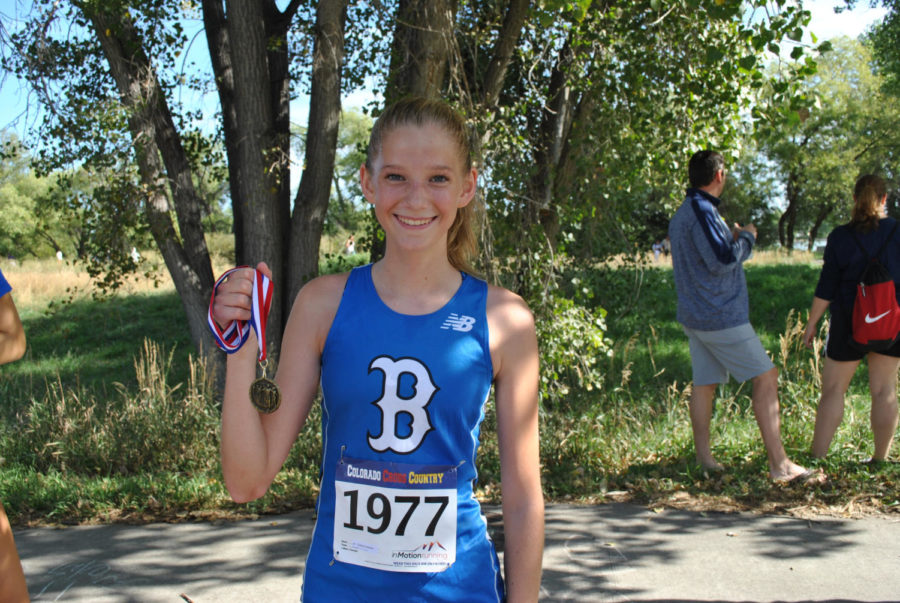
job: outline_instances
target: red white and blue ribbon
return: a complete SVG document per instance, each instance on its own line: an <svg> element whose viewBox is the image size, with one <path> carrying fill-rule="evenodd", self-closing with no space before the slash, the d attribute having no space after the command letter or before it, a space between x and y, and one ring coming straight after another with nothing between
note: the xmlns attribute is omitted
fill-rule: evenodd
<svg viewBox="0 0 900 603"><path fill-rule="evenodd" d="M214 286L210 301L208 313L208 324L219 347L231 355L241 348L248 338L251 328L256 332L259 348L258 360L262 363L266 358L266 326L273 296L274 287L270 279L258 270L254 270L251 316L250 320L232 320L222 330L212 317L213 305L218 287L233 271L249 268L249 266L241 266L227 271L218 279Z"/></svg>

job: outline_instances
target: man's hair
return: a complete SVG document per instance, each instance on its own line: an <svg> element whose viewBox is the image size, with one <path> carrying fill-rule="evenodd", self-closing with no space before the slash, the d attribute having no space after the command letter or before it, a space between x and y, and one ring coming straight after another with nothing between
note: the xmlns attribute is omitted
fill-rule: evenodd
<svg viewBox="0 0 900 603"><path fill-rule="evenodd" d="M709 150L704 150L696 153L692 156L689 162L689 181L692 187L697 188L703 187L711 183L718 171L724 169L725 165L723 156L717 152Z"/></svg>

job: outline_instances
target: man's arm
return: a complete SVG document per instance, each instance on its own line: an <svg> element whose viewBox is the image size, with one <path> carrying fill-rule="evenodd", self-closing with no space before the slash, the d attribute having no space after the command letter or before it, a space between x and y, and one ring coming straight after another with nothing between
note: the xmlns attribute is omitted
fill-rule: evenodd
<svg viewBox="0 0 900 603"><path fill-rule="evenodd" d="M702 231L704 240L696 240L695 244L706 268L712 274L724 274L733 271L750 256L756 239L756 228L752 225L741 226L735 225L735 230L730 230L720 216L715 211L705 211L695 204L695 212L697 216L697 223L695 227Z"/></svg>

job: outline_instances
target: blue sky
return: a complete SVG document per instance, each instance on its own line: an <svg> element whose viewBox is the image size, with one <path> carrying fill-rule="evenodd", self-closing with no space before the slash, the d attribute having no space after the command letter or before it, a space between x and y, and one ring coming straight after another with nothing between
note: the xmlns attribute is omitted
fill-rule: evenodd
<svg viewBox="0 0 900 603"><path fill-rule="evenodd" d="M867 26L883 17L886 11L881 8L873 9L868 6L868 0L860 0L856 9L839 14L834 14L833 7L837 4L841 4L841 0L807 0L803 5L812 12L812 20L809 29L815 32L820 41L841 35L855 37L864 31ZM12 129L20 133L24 128L24 116L35 117L34 109L28 114L27 89L7 73L0 80L0 129ZM22 11L22 0L0 0L0 12L5 26L9 25L9 20ZM292 121L305 125L307 105L301 100L292 105ZM344 100L344 107L359 107L372 96L366 91L361 91ZM204 44L195 42L195 46L201 53L204 49Z"/></svg>

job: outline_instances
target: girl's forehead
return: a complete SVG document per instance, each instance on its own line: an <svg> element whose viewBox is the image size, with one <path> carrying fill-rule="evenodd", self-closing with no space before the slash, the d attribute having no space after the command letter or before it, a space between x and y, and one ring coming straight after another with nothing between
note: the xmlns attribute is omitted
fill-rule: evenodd
<svg viewBox="0 0 900 603"><path fill-rule="evenodd" d="M381 143L380 155L409 155L416 158L423 159L430 157L445 156L459 160L462 150L458 142L445 128L437 124L426 123L422 125L411 124L407 125L400 125L390 130L384 132Z"/></svg>
<svg viewBox="0 0 900 603"><path fill-rule="evenodd" d="M400 123L386 129L383 134L383 140L390 139L423 137L452 139L451 134L446 127L438 123L432 122L428 122L420 123L411 122L407 123Z"/></svg>

